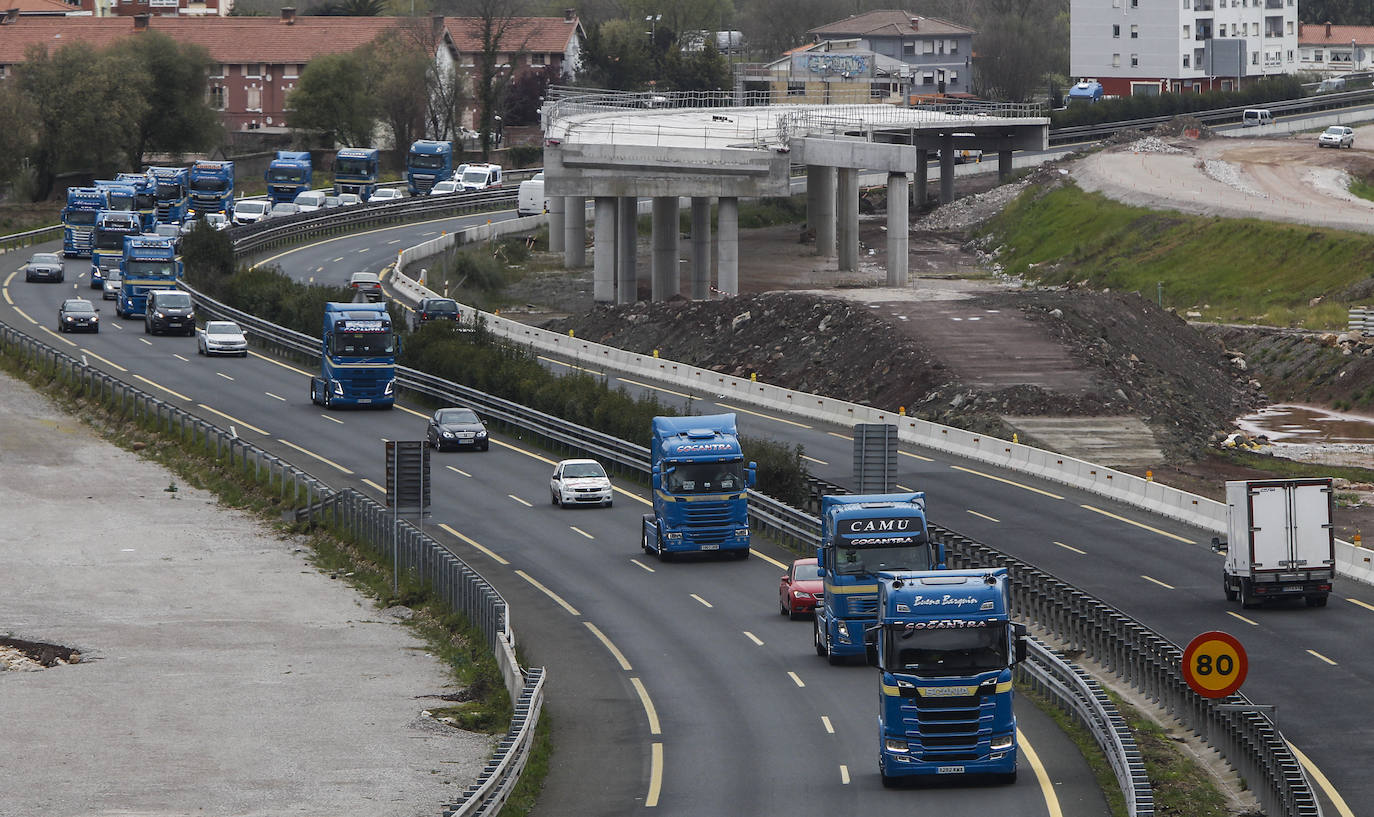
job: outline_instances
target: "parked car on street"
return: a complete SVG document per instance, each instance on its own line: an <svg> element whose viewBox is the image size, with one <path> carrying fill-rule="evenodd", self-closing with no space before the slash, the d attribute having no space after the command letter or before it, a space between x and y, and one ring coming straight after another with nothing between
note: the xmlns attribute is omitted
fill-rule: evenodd
<svg viewBox="0 0 1374 817"><path fill-rule="evenodd" d="M62 259L58 254L47 252L33 253L25 266L25 281L30 282L38 280L54 281L60 283L64 281L64 268Z"/></svg>
<svg viewBox="0 0 1374 817"><path fill-rule="evenodd" d="M1327 128L1318 136L1318 147L1353 148L1354 130L1346 126L1332 125Z"/></svg>
<svg viewBox="0 0 1374 817"><path fill-rule="evenodd" d="M594 504L611 507L613 503L611 483L602 465L594 459L569 459L557 463L550 480L551 501L554 506L561 506Z"/></svg>
<svg viewBox="0 0 1374 817"><path fill-rule="evenodd" d="M76 298L64 300L59 308L58 319L59 332L83 331L99 333L99 317L97 308L88 300Z"/></svg>
<svg viewBox="0 0 1374 817"><path fill-rule="evenodd" d="M430 447L441 451L447 448L471 447L475 450L487 451L489 446L488 434L483 420L476 412L469 408L439 408L430 419L427 430L427 442Z"/></svg>
<svg viewBox="0 0 1374 817"><path fill-rule="evenodd" d="M233 321L209 321L198 333L198 353L205 356L222 354L246 357L248 353L247 340L241 328Z"/></svg>

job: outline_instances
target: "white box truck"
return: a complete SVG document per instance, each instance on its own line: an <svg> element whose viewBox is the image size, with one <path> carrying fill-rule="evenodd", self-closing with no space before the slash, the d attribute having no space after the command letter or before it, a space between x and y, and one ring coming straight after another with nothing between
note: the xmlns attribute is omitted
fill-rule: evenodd
<svg viewBox="0 0 1374 817"><path fill-rule="evenodd" d="M1245 608L1268 600L1302 597L1308 606L1325 607L1332 585L1335 567L1334 532L1332 524L1333 490L1331 478L1227 481L1228 541L1224 546L1214 539L1214 546L1225 551L1224 590L1227 601L1239 600Z"/></svg>

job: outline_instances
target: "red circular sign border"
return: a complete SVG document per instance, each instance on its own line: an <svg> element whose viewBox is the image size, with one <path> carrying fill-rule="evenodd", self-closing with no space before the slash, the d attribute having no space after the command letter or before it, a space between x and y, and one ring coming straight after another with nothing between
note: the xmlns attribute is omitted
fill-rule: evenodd
<svg viewBox="0 0 1374 817"><path fill-rule="evenodd" d="M1227 633L1219 631L1208 631L1200 634L1190 641L1183 653L1182 662L1182 669L1185 680L1193 691L1203 697L1214 699L1223 698L1236 693L1243 684L1248 672L1248 657L1239 640ZM1210 690L1197 681L1191 669L1191 657L1205 644L1213 641L1220 641L1231 647L1236 653L1239 664L1234 681L1226 687L1218 690Z"/></svg>

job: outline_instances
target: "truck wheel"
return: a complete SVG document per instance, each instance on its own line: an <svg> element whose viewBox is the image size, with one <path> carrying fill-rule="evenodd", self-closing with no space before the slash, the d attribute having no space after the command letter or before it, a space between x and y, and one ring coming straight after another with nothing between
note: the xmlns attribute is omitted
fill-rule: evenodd
<svg viewBox="0 0 1374 817"><path fill-rule="evenodd" d="M736 560L745 560L749 558L750 554L750 550L746 548L734 552L734 556Z"/></svg>
<svg viewBox="0 0 1374 817"><path fill-rule="evenodd" d="M1017 779L1017 771L1013 771L1006 774L998 775L998 781L1004 784L1009 785L1016 783Z"/></svg>
<svg viewBox="0 0 1374 817"><path fill-rule="evenodd" d="M880 767L880 775L883 787L890 789L899 787L900 782L899 778L889 775Z"/></svg>
<svg viewBox="0 0 1374 817"><path fill-rule="evenodd" d="M310 398L313 405L318 405L318 401L316 385L313 378L310 385Z"/></svg>
<svg viewBox="0 0 1374 817"><path fill-rule="evenodd" d="M1327 594L1316 594L1306 596L1305 599L1306 605L1310 607L1323 607L1327 606L1328 596Z"/></svg>
<svg viewBox="0 0 1374 817"><path fill-rule="evenodd" d="M827 652L822 640L819 627L820 627L818 620L813 626L813 638L815 650L818 656L825 656Z"/></svg>
<svg viewBox="0 0 1374 817"><path fill-rule="evenodd" d="M828 663L832 666L837 666L846 663L846 657L838 655L832 652L828 645L827 647L826 655Z"/></svg>
<svg viewBox="0 0 1374 817"><path fill-rule="evenodd" d="M1247 579L1242 578L1240 581L1240 588L1239 595L1242 608L1252 608L1258 603L1254 596L1251 584Z"/></svg>
<svg viewBox="0 0 1374 817"><path fill-rule="evenodd" d="M1223 575L1223 588L1226 600L1232 602L1236 601L1238 599L1239 595L1238 591L1233 587L1228 576Z"/></svg>
<svg viewBox="0 0 1374 817"><path fill-rule="evenodd" d="M641 549L645 554L649 554L652 552L649 546L648 541L647 531L641 523Z"/></svg>

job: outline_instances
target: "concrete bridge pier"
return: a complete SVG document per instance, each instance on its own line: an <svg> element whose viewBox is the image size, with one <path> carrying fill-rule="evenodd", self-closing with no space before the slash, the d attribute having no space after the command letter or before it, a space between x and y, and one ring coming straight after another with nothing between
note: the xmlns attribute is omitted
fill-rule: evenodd
<svg viewBox="0 0 1374 817"><path fill-rule="evenodd" d="M940 204L948 204L954 200L954 152L952 134L947 132L942 135L940 155Z"/></svg>
<svg viewBox="0 0 1374 817"><path fill-rule="evenodd" d="M896 172L889 172L887 186L887 286L892 287L905 287L908 282L908 270L909 254L908 181L906 173Z"/></svg>
<svg viewBox="0 0 1374 817"><path fill-rule="evenodd" d="M586 220L586 198L582 196L570 196L565 199L564 223L565 265L569 270L586 266L585 242Z"/></svg>
<svg viewBox="0 0 1374 817"><path fill-rule="evenodd" d="M838 255L838 268L843 271L854 271L858 269L859 247L859 210L858 206L859 186L859 168L838 168L837 200L836 205L838 218L837 231Z"/></svg>
<svg viewBox="0 0 1374 817"><path fill-rule="evenodd" d="M548 200L549 208L548 214L549 234L549 251L553 253L564 252L565 246L565 199L561 196L550 196Z"/></svg>
<svg viewBox="0 0 1374 817"><path fill-rule="evenodd" d="M926 149L919 149L916 155L916 167L912 192L912 206L918 210L924 207L926 203L929 171L928 156Z"/></svg>
<svg viewBox="0 0 1374 817"><path fill-rule="evenodd" d="M691 254L692 264L691 297L694 301L706 299L710 296L711 269L711 250L710 197L694 196L691 200Z"/></svg>
<svg viewBox="0 0 1374 817"><path fill-rule="evenodd" d="M1013 165L1012 150L1008 149L998 150L998 176L999 182L1004 183L1008 180L1013 170Z"/></svg>
<svg viewBox="0 0 1374 817"><path fill-rule="evenodd" d="M594 301L598 303L611 303L615 302L616 259L617 198L608 196L597 196L595 202L593 273L593 289Z"/></svg>
<svg viewBox="0 0 1374 817"><path fill-rule="evenodd" d="M814 231L817 255L823 257L834 257L836 253L836 168L823 165L807 165L807 225Z"/></svg>
<svg viewBox="0 0 1374 817"><path fill-rule="evenodd" d="M738 197L720 197L718 201L717 220L717 229L718 287L724 296L739 295L738 242Z"/></svg>
<svg viewBox="0 0 1374 817"><path fill-rule="evenodd" d="M618 198L618 204L616 236L616 259L618 286L617 291L617 303L622 304L634 303L637 299L637 289L636 268L638 199L634 196L623 196Z"/></svg>
<svg viewBox="0 0 1374 817"><path fill-rule="evenodd" d="M651 299L655 301L665 300L680 292L679 200L677 196L655 196L652 205L652 260Z"/></svg>

